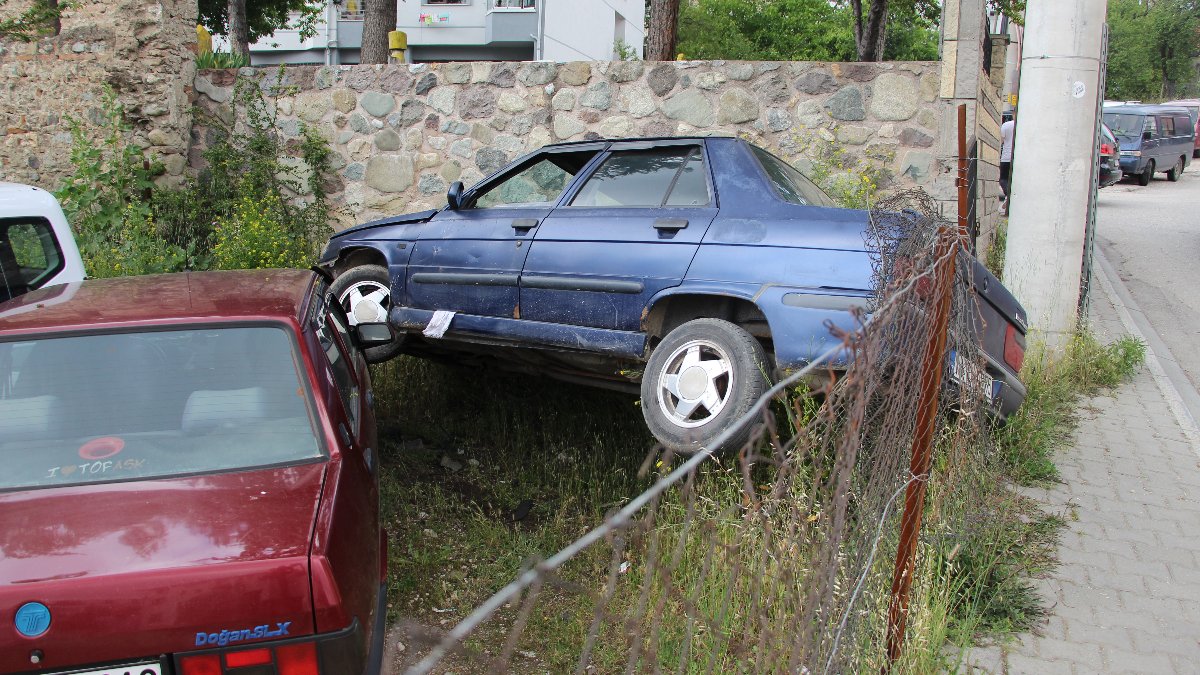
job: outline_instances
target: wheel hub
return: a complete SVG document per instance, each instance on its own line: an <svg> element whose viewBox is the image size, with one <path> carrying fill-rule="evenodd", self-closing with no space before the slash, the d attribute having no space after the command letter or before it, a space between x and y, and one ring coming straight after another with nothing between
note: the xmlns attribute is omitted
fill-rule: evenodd
<svg viewBox="0 0 1200 675"><path fill-rule="evenodd" d="M702 397L709 384L709 376L701 367L694 366L686 369L680 374L679 387L679 393L681 398L692 400L697 400Z"/></svg>

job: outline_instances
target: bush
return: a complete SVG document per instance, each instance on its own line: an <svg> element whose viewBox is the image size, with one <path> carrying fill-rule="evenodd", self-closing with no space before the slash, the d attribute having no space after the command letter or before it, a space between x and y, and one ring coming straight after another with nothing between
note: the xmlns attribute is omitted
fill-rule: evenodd
<svg viewBox="0 0 1200 675"><path fill-rule="evenodd" d="M244 195L236 204L232 214L217 221L213 251L214 266L218 269L305 267L311 263L311 249L291 236L285 223L283 208L277 197L268 194L259 200Z"/></svg>
<svg viewBox="0 0 1200 675"><path fill-rule="evenodd" d="M258 81L239 80L233 101L236 125L209 119L221 138L204 153L209 167L179 187L156 186L155 179L163 173L161 165L130 140L123 109L110 89L103 100L103 137L98 143L79 120L69 120L73 137L71 159L76 171L56 193L73 225L88 274L97 277L179 271L190 269L308 266L329 232L330 211L322 183L330 169L328 144L308 127L300 126L290 139L281 127ZM281 93L280 86L267 89L272 96Z"/></svg>

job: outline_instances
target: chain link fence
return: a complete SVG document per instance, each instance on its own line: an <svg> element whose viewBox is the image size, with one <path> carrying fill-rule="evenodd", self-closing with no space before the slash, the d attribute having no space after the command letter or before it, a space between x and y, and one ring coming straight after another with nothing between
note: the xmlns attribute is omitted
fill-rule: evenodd
<svg viewBox="0 0 1200 675"><path fill-rule="evenodd" d="M887 664L888 610L906 487L929 477L911 475L910 464L923 360L935 325L933 308L947 275L949 253L937 257L957 230L938 218L936 208L926 195L910 191L875 206L866 242L875 270L875 292L869 306L852 310L858 327L852 331L831 330L830 348L819 361L777 383L748 414L745 423L756 425L750 441L736 453L674 457L652 451L641 469L661 476L650 489L631 499L568 547L543 560L528 561L527 568L450 631L408 626L409 673L578 673L877 672ZM959 391L948 379L941 388L935 444L937 456L949 462L985 447L980 392ZM968 265L958 265L946 351L982 370L985 364L976 336L980 321ZM549 659L535 647L553 639L571 660Z"/></svg>

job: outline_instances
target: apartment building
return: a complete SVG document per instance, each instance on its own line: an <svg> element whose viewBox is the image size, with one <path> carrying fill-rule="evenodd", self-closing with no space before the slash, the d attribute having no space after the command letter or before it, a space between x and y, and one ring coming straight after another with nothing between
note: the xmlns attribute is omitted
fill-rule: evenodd
<svg viewBox="0 0 1200 675"><path fill-rule="evenodd" d="M556 61L613 60L623 51L641 57L645 30L645 0L397 0L397 29L407 33L409 48L407 59L414 62L493 60L551 60ZM295 29L284 29L250 46L253 65L284 63L358 64L362 37L363 15L362 0L335 0L327 4L314 36L302 40Z"/></svg>

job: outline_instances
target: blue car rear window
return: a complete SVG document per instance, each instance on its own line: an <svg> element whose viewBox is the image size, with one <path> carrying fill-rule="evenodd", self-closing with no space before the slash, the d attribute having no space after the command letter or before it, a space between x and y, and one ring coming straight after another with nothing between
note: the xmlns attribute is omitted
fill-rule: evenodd
<svg viewBox="0 0 1200 675"><path fill-rule="evenodd" d="M262 326L227 327L97 334L0 342L0 455L7 469L0 477L0 489L9 489L163 477L251 468L312 459L323 455L315 432L308 391L301 383L295 344L283 328Z"/></svg>

